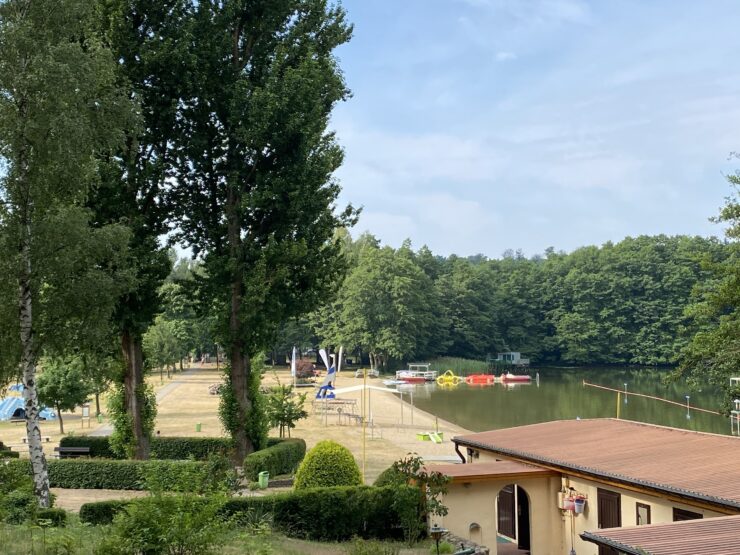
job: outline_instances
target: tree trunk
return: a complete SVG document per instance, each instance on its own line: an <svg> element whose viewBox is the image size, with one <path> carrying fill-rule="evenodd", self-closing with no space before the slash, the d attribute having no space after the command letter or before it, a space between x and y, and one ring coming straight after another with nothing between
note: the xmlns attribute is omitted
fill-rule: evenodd
<svg viewBox="0 0 740 555"><path fill-rule="evenodd" d="M179 361L179 366L180 372L183 372L183 360L181 357Z"/></svg>
<svg viewBox="0 0 740 555"><path fill-rule="evenodd" d="M39 407L36 386L36 355L34 343L34 333L32 315L32 299L31 280L32 272L30 242L31 244L30 216L26 216L26 221L23 227L20 252L22 266L19 278L19 305L20 337L22 348L23 391L27 438L32 468L35 494L42 508L48 508L50 504L50 494L47 462L43 450L39 425Z"/></svg>
<svg viewBox="0 0 740 555"><path fill-rule="evenodd" d="M149 439L144 432L142 399L140 395L143 384L143 367L141 337L125 329L121 336L121 346L126 368L124 379L125 405L127 411L131 418L132 424L132 432L135 444L133 457L138 460L144 460L149 458Z"/></svg>
<svg viewBox="0 0 740 555"><path fill-rule="evenodd" d="M100 405L100 393L96 391L95 395L96 411L96 417L100 415L101 414Z"/></svg>
<svg viewBox="0 0 740 555"><path fill-rule="evenodd" d="M373 370L375 369L375 362L374 353L370 351L369 356L370 369Z"/></svg>
<svg viewBox="0 0 740 555"><path fill-rule="evenodd" d="M64 429L62 415L61 410L57 404L56 407L60 428L60 434L64 436Z"/></svg>

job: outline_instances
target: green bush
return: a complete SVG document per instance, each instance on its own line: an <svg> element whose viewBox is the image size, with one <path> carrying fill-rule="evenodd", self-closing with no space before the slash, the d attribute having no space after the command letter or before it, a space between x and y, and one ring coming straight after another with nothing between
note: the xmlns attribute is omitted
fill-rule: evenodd
<svg viewBox="0 0 740 555"><path fill-rule="evenodd" d="M32 520L38 507L38 502L32 490L28 488L24 488L15 490L0 496L0 516L5 523L12 524L20 524L28 520Z"/></svg>
<svg viewBox="0 0 740 555"><path fill-rule="evenodd" d="M170 461L149 461L149 464L142 465L142 473L144 481L144 489L157 493L171 492L203 494L221 492L235 492L239 487L238 477L229 459L225 455L213 454L204 462Z"/></svg>
<svg viewBox="0 0 740 555"><path fill-rule="evenodd" d="M81 522L86 524L95 525L103 525L112 523L116 514L126 508L132 501L113 500L107 501L95 502L83 504L80 509L79 516Z"/></svg>
<svg viewBox="0 0 740 555"><path fill-rule="evenodd" d="M121 458L114 453L110 446L109 437L105 436L101 437L80 435L82 436L69 435L61 438L60 443L60 447L88 447L90 450L90 456L96 458L119 459Z"/></svg>
<svg viewBox="0 0 740 555"><path fill-rule="evenodd" d="M379 487L394 485L406 485L408 481L406 476L398 470L396 466L392 465L381 473L376 479L373 485Z"/></svg>
<svg viewBox="0 0 740 555"><path fill-rule="evenodd" d="M400 549L398 546L382 543L375 540L364 540L360 538L356 538L347 551L347 555L399 555Z"/></svg>
<svg viewBox="0 0 740 555"><path fill-rule="evenodd" d="M67 520L67 513L64 509L58 508L48 508L46 509L38 509L35 514L36 522L40 524L44 521L50 521L50 525L54 527L62 527L66 526Z"/></svg>
<svg viewBox="0 0 740 555"><path fill-rule="evenodd" d="M357 464L349 450L338 443L328 440L323 440L307 453L296 474L294 486L296 490L320 487L347 486L362 485L362 478Z"/></svg>
<svg viewBox="0 0 740 555"><path fill-rule="evenodd" d="M379 488L363 486L347 487L316 488L268 496L232 498L225 503L222 510L223 514L228 517L246 514L271 515L273 525L287 535L294 537L317 541L345 541L355 536L380 539L391 538L396 539L406 536L403 523L408 521L410 515L415 515L416 520L421 518L418 489L406 486Z"/></svg>
<svg viewBox="0 0 740 555"><path fill-rule="evenodd" d="M15 451L9 450L4 450L0 451L0 459L7 458L15 458L15 459L19 458L20 453Z"/></svg>
<svg viewBox="0 0 740 555"><path fill-rule="evenodd" d="M253 481L258 480L258 473L262 471L268 471L271 476L275 476L294 472L303 459L306 453L306 445L304 440L300 439L288 439L274 442L272 445L262 450L252 453L245 458L243 465L243 472L246 479Z"/></svg>
<svg viewBox="0 0 740 555"><path fill-rule="evenodd" d="M112 555L127 555L133 553L175 553L179 555L197 555L211 553L226 540L227 523L219 517L218 512L223 502L223 498L217 497L206 498L195 495L157 495L132 501L115 516L111 533L98 548L97 552Z"/></svg>
<svg viewBox="0 0 740 555"><path fill-rule="evenodd" d="M183 483L184 477L204 474L205 463L194 461L134 461L95 459L64 459L48 461L50 487L89 489L145 490L145 468L154 467L159 474L168 476L165 484ZM11 460L7 466L25 470L27 475L31 475L30 460Z"/></svg>

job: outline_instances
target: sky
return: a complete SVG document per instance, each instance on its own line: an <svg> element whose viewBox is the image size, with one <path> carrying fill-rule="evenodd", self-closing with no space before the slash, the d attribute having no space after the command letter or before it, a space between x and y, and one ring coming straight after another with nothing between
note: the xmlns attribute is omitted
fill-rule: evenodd
<svg viewBox="0 0 740 555"><path fill-rule="evenodd" d="M343 189L339 204L351 203L364 209L353 235L369 230L385 244L397 247L408 237L416 249L426 244L435 254L500 256L507 249L522 249L528 257L551 247L563 251L644 234L722 235L722 228L710 221L731 191L724 176L740 168L740 160L729 156L740 149L740 36L740 4L735 0L631 0L609 1L563 0L342 0L354 29L353 39L336 51L353 97L336 108L331 122L345 151L345 163L337 173Z"/></svg>

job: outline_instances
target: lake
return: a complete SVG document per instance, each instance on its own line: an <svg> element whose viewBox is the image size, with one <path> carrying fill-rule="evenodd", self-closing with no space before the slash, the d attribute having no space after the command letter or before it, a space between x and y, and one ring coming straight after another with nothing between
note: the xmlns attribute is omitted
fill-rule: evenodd
<svg viewBox="0 0 740 555"><path fill-rule="evenodd" d="M441 418L473 431L483 431L562 419L609 417L616 417L617 393L582 386L583 381L623 390L626 382L628 394L620 400L620 418L694 430L724 434L730 434L729 418L690 410L687 416L685 395L690 395L690 405L717 411L721 397L720 391L706 388L700 392L692 391L682 382L664 385L662 380L668 371L649 368L563 368L531 369L532 385L505 386L500 384L485 387L461 385L451 389L429 386L417 387L414 394L414 405ZM682 407L630 395L629 392L651 395L682 403ZM535 381L535 374L539 372L539 386Z"/></svg>

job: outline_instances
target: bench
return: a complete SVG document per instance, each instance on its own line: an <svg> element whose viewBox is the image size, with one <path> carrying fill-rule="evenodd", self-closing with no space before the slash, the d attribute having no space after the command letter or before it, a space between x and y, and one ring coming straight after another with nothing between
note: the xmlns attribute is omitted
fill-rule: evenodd
<svg viewBox="0 0 740 555"><path fill-rule="evenodd" d="M50 436L42 436L41 439L43 441L48 442L46 443L50 442L51 438ZM28 438L27 436L23 436L25 437L21 438L23 444L27 444L28 442Z"/></svg>
<svg viewBox="0 0 740 555"><path fill-rule="evenodd" d="M27 419L23 418L11 418L10 421L12 423L18 424L19 423L25 423Z"/></svg>
<svg viewBox="0 0 740 555"><path fill-rule="evenodd" d="M59 459L69 458L90 457L90 447L55 447L54 450L58 455Z"/></svg>

